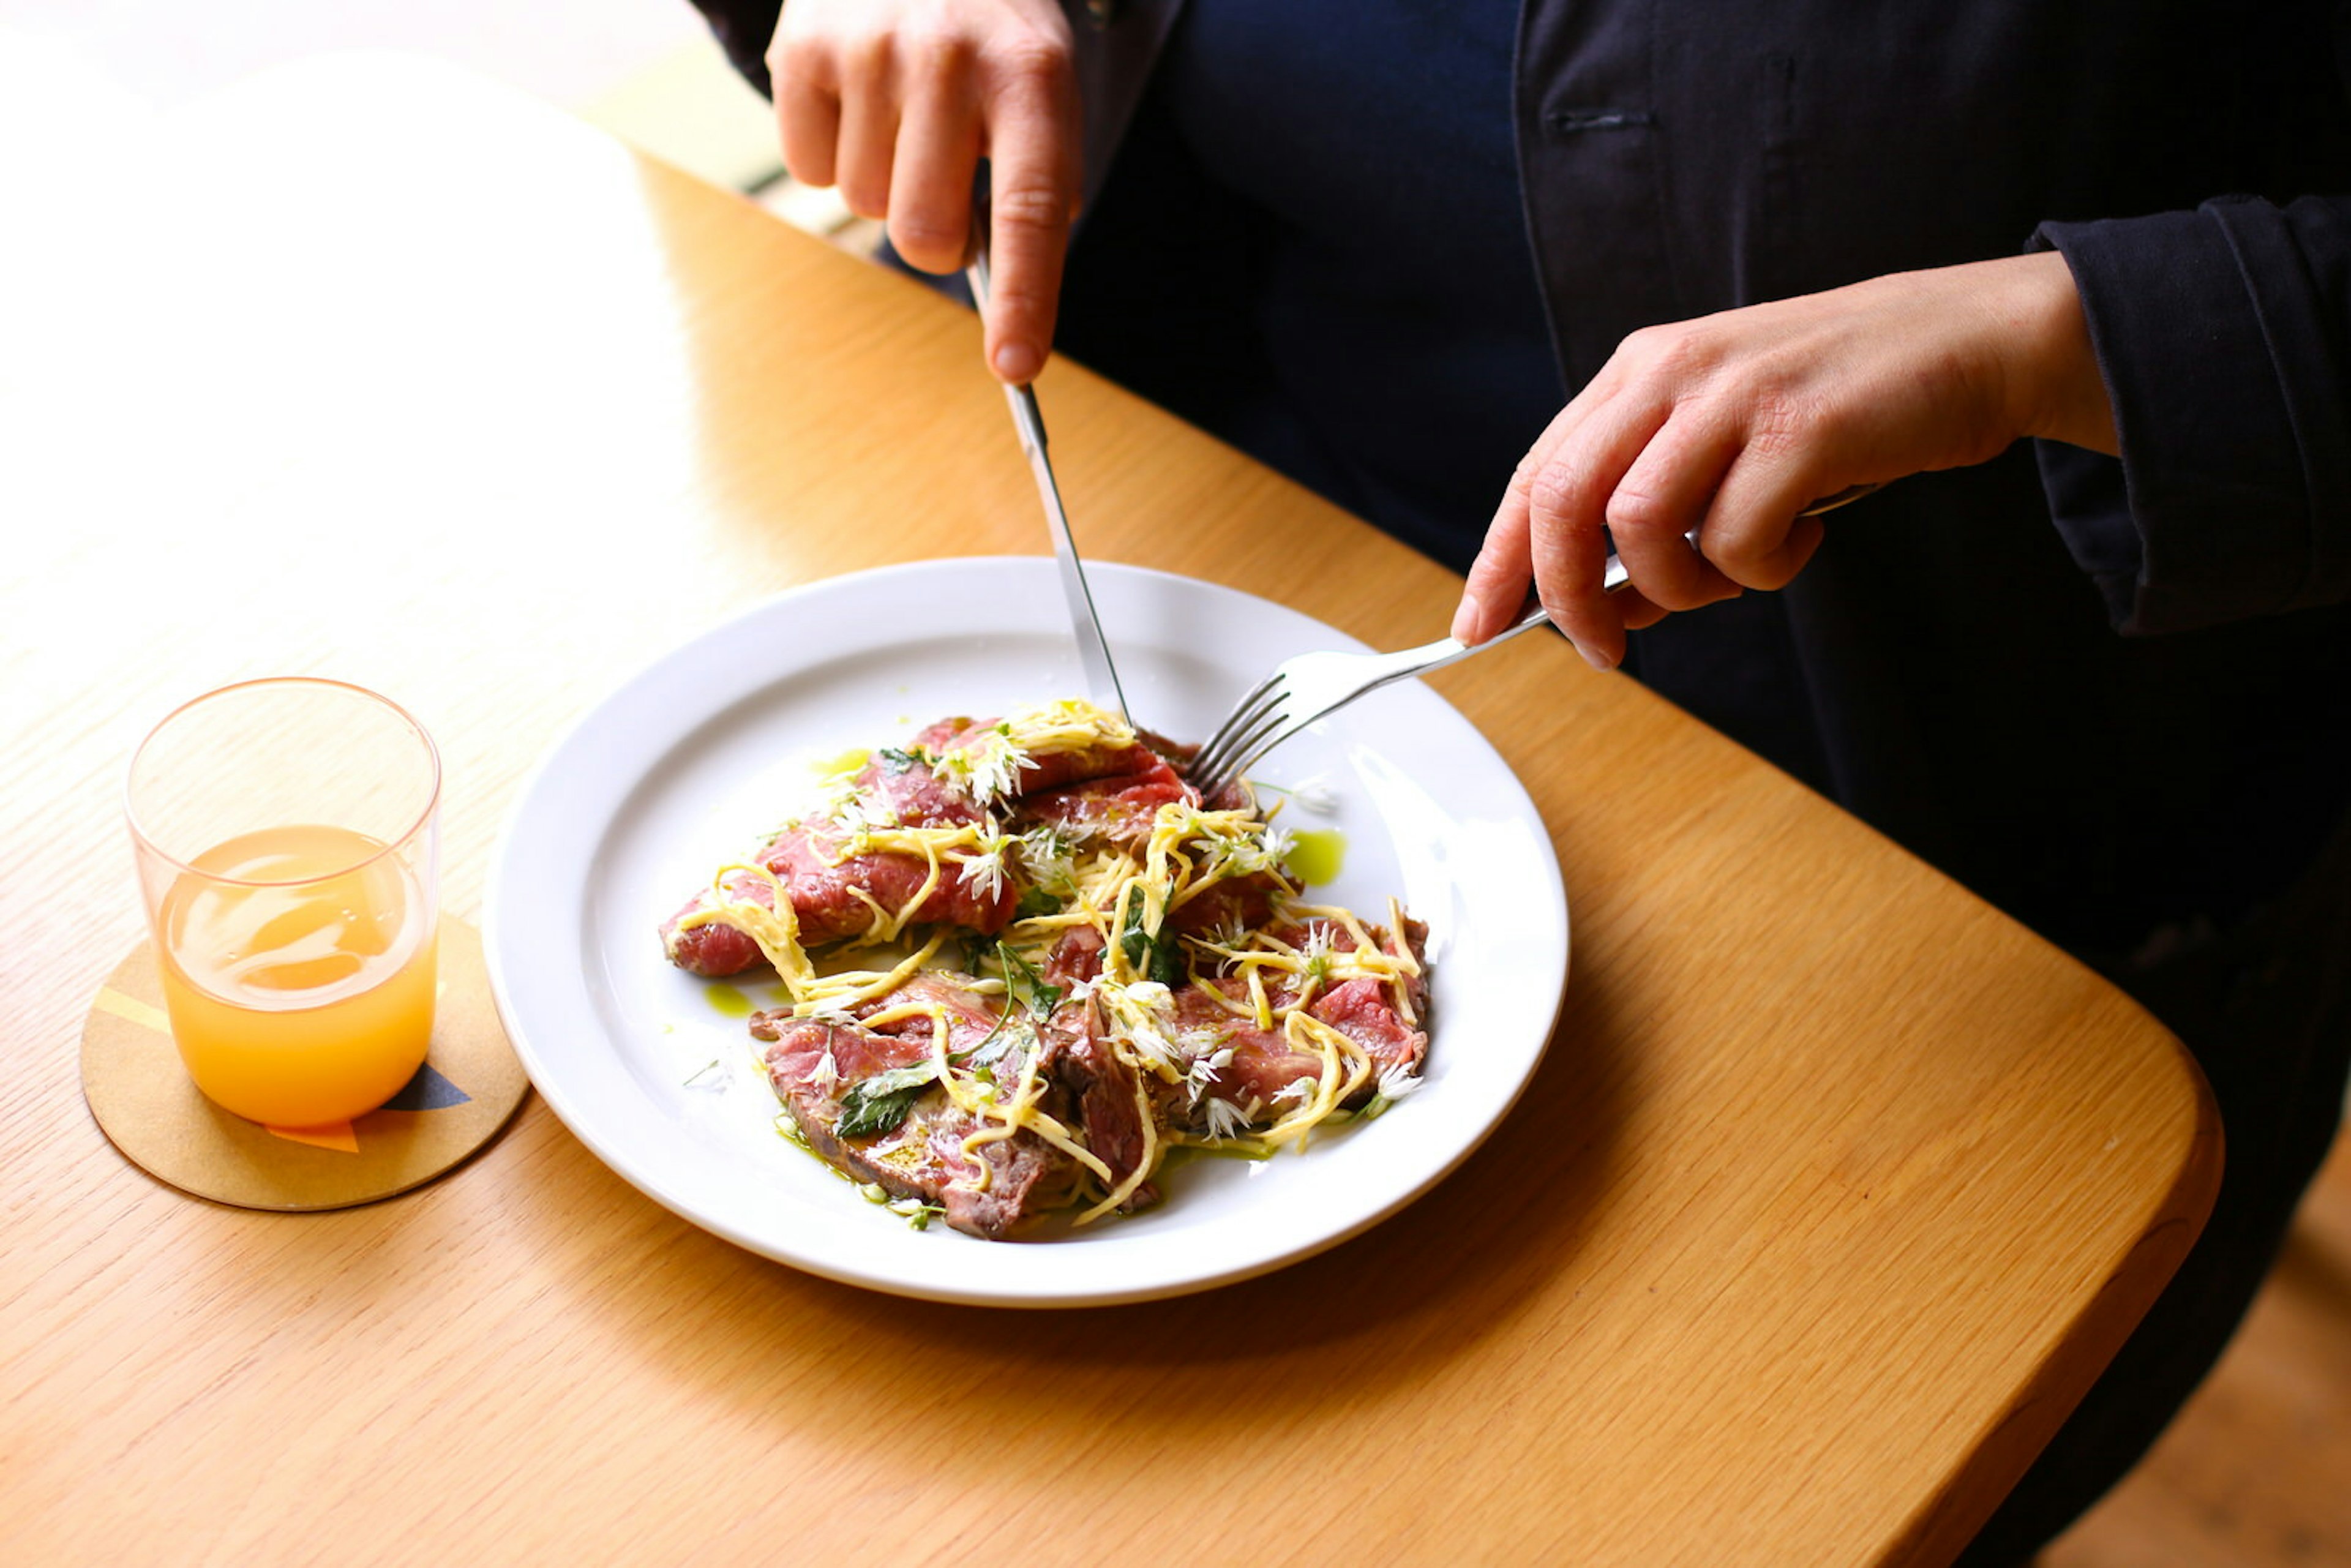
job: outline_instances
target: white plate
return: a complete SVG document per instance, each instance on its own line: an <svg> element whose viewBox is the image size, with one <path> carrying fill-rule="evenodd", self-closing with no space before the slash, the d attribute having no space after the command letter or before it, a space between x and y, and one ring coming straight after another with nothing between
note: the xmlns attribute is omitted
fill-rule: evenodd
<svg viewBox="0 0 2351 1568"><path fill-rule="evenodd" d="M655 929L690 894L812 792L820 763L852 748L891 744L947 714L983 715L1082 690L1049 558L932 561L829 580L780 596L664 656L601 701L550 753L519 800L494 869L485 923L490 975L504 1022L533 1081L559 1116L608 1166L672 1210L758 1253L843 1281L915 1297L1002 1305L1082 1305L1169 1296L1262 1273L1353 1236L1413 1199L1465 1158L1505 1114L1536 1068L1566 980L1567 913L1558 866L1533 805L1500 758L1460 715L1417 682L1379 691L1281 747L1259 771L1276 784L1322 776L1338 798L1327 820L1293 809L1284 821L1342 831L1344 870L1322 895L1381 919L1391 893L1430 926L1433 1034L1425 1087L1384 1116L1263 1162L1202 1158L1169 1175L1165 1203L1145 1213L1031 1242L983 1242L936 1226L917 1233L776 1134L777 1101L758 1073L744 1022L714 1008L710 986L665 963ZM1203 737L1246 685L1293 653L1363 645L1297 612L1235 591L1139 569L1100 564L1091 579L1137 721L1176 737ZM765 1006L773 984L744 987Z"/></svg>

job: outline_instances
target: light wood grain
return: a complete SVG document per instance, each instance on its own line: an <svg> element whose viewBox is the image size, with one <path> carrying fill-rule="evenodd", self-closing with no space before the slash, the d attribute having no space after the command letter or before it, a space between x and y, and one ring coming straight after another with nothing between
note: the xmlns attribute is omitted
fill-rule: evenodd
<svg viewBox="0 0 2351 1568"><path fill-rule="evenodd" d="M51 180L43 246L0 246L0 397L6 834L0 948L11 1069L0 1097L7 1246L0 1249L0 1531L23 1562L885 1560L1802 1563L1939 1561L1958 1547L2085 1387L2188 1246L2218 1177L2216 1125L2178 1046L2116 992L1838 811L1623 679L1591 674L1554 639L1531 637L1437 679L1528 781L1554 838L1574 907L1575 974L1552 1051L1523 1105L1460 1174L1369 1236L1263 1281L1155 1306L1029 1315L905 1302L823 1282L747 1255L661 1210L593 1160L536 1101L484 1158L410 1198L324 1217L257 1216L181 1198L123 1165L91 1125L74 1089L79 1018L137 930L115 781L135 734L175 697L273 670L332 674L392 692L435 731L447 760L446 901L471 919L503 812L541 748L604 688L690 632L777 590L847 570L946 553L1041 552L1040 520L967 315L550 113L434 68L360 58L289 71L185 118L152 204ZM1442 631L1458 583L1398 545L1072 366L1040 386L1071 511L1094 553L1266 591L1375 643L1400 646Z"/></svg>

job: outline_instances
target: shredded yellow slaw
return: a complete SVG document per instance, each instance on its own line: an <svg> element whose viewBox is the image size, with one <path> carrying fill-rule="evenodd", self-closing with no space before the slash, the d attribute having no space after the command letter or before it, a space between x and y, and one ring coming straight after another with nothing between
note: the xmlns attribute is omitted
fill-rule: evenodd
<svg viewBox="0 0 2351 1568"><path fill-rule="evenodd" d="M946 1098L979 1125L961 1141L976 1190L987 1191L990 1166L976 1151L1026 1131L1070 1157L1083 1172L1075 1224L1085 1225L1130 1203L1174 1147L1207 1145L1267 1155L1287 1145L1300 1147L1379 1074L1379 1062L1346 1034L1309 1011L1330 990L1360 978L1377 982L1407 1026L1418 1025L1411 992L1423 972L1405 938L1403 909L1389 899L1387 930L1377 936L1351 910L1307 902L1280 862L1286 838L1255 806L1215 810L1186 800L1159 805L1137 852L1109 835L1011 831L994 810L1042 755L1132 747L1136 735L1122 719L1080 701L1021 711L923 761L982 808L979 822L921 826L871 820L872 801L838 800L833 811L786 824L831 842L832 864L872 853L920 856L926 873L914 893L893 909L852 888L871 908L864 928L823 949L824 965L804 946L783 879L758 863L719 867L704 906L677 922L680 930L722 922L749 936L785 985L791 1016L837 1018L880 1001L860 1022L877 1029L928 1016L931 1061ZM1043 1104L1050 1086L1039 1073L1040 1049L1026 1050L1008 1084L954 1057L947 1012L935 1002L887 1000L923 970L949 969L967 988L1012 1011L1024 1006L1012 967L1041 974L1058 944L1074 929L1090 928L1102 939L1101 975L1061 1003L1093 1009L1096 1039L1134 1072L1143 1158L1122 1178ZM1183 1022L1176 993L1153 973L1165 970L1169 916L1222 884L1246 879L1265 891L1273 915L1259 924L1176 936L1190 988L1214 1000L1216 1015L1280 1038L1320 1063L1318 1074L1293 1082L1289 1104L1240 1103L1218 1096L1217 1049L1233 1031ZM964 933L935 926L919 945L877 967L828 967L861 951L904 945L917 915L949 876L1050 894L1056 906L1022 915L986 955L965 951ZM1183 1100L1186 1122L1163 1127L1150 1084L1165 1101ZM764 886L772 904L737 893L747 878ZM1209 981L1210 974L1238 981L1238 996Z"/></svg>

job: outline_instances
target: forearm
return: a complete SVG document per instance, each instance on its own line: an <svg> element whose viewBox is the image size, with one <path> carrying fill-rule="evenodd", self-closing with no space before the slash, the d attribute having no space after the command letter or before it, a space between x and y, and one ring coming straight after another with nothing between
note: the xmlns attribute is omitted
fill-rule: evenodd
<svg viewBox="0 0 2351 1568"><path fill-rule="evenodd" d="M2075 279L2062 256L2048 251L1986 265L2003 275L1985 300L1990 324L2012 362L2017 392L2016 435L2054 440L2114 456L2119 450L2113 407L2096 360Z"/></svg>

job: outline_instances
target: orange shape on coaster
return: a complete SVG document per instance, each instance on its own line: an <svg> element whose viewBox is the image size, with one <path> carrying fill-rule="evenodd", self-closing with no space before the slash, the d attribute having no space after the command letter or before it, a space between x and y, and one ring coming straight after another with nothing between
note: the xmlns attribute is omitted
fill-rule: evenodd
<svg viewBox="0 0 2351 1568"><path fill-rule="evenodd" d="M330 1150L356 1155L360 1150L352 1123L343 1122L306 1128L292 1128L265 1125L265 1130L278 1138Z"/></svg>
<svg viewBox="0 0 2351 1568"><path fill-rule="evenodd" d="M97 1009L146 1028L169 1035L170 1030L168 1016L163 1009L110 988L100 989L94 1001Z"/></svg>

